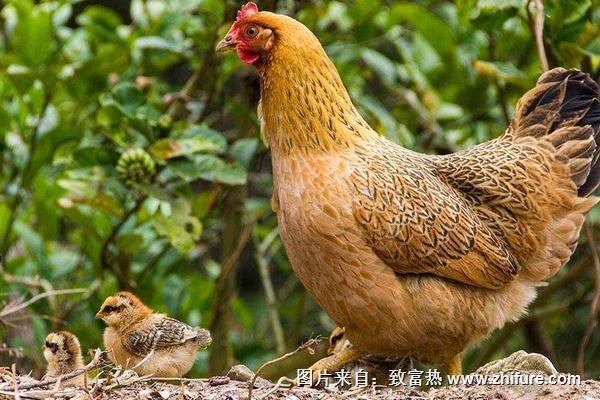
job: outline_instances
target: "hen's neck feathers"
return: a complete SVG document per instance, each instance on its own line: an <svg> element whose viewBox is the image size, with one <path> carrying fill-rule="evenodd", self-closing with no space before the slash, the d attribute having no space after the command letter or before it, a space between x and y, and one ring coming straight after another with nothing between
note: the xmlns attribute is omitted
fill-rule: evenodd
<svg viewBox="0 0 600 400"><path fill-rule="evenodd" d="M290 153L296 151L309 153L333 151L342 147L350 147L360 142L377 135L358 113L349 96L334 65L330 60L316 37L304 26L291 18L270 14L268 23L274 28L277 35L277 43L268 55L258 67L261 84L261 102L259 113L262 120L262 131L266 141L274 152Z"/></svg>

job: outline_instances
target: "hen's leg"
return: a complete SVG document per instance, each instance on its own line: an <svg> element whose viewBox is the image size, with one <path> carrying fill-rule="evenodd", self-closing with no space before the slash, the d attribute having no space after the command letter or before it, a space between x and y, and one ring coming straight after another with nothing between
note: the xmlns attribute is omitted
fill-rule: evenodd
<svg viewBox="0 0 600 400"><path fill-rule="evenodd" d="M456 354L450 361L447 365L447 373L450 375L461 375L462 373L462 363L461 354Z"/></svg>
<svg viewBox="0 0 600 400"><path fill-rule="evenodd" d="M326 370L330 372L338 371L344 366L366 355L364 352L360 352L353 348L348 348L343 350L338 353L332 355L321 359L312 365L310 368L313 372L318 372Z"/></svg>

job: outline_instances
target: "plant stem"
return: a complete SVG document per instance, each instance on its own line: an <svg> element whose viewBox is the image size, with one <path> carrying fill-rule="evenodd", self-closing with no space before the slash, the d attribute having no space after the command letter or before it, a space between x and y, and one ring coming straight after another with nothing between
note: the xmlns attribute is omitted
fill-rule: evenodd
<svg viewBox="0 0 600 400"><path fill-rule="evenodd" d="M5 229L5 230L0 241L0 259L5 259L10 247L10 235L12 231L12 228L17 217L17 211L23 199L22 191L27 189L26 180L31 172L32 161L37 147L37 131L41 120L45 112L49 100L47 100L41 112L31 129L27 159L25 166L20 176L20 180L9 209L9 215Z"/></svg>
<svg viewBox="0 0 600 400"><path fill-rule="evenodd" d="M111 260L110 253L110 247L118 235L123 226L129 219L134 214L140 209L147 197L146 195L143 195L137 199L133 207L132 207L126 212L118 223L113 228L111 232L103 242L100 252L100 261L103 269L112 271L118 279L120 288L129 288L130 285L127 278L122 271L116 268Z"/></svg>
<svg viewBox="0 0 600 400"><path fill-rule="evenodd" d="M272 329L275 340L276 348L278 354L284 353L285 349L285 341L282 326L277 307L277 299L274 292L273 285L269 272L269 266L274 254L280 246L280 242L275 243L271 251L266 253L278 236L278 229L274 228L263 240L257 247L256 256L257 263L262 285L264 290Z"/></svg>

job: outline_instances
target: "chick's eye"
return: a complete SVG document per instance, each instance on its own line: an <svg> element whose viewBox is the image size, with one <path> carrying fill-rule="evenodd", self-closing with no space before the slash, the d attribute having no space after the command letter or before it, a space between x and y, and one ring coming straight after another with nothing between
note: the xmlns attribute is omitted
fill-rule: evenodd
<svg viewBox="0 0 600 400"><path fill-rule="evenodd" d="M106 306L103 308L103 312L109 313L114 311L115 309L115 307L111 306Z"/></svg>
<svg viewBox="0 0 600 400"><path fill-rule="evenodd" d="M58 349L58 345L55 343L46 342L45 345L46 347L54 353L56 353Z"/></svg>
<svg viewBox="0 0 600 400"><path fill-rule="evenodd" d="M258 33L258 28L254 26L251 26L246 29L246 35L251 38L256 36Z"/></svg>

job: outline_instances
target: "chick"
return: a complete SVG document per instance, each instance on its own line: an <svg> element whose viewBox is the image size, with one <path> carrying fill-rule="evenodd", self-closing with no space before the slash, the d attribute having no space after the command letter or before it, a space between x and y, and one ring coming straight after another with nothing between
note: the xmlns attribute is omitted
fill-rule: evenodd
<svg viewBox="0 0 600 400"><path fill-rule="evenodd" d="M58 378L79 369L83 369L84 367L80 343L77 337L71 333L66 331L60 331L58 332L50 333L46 338L42 348L44 356L47 362L47 370L46 377L51 378ZM85 381L84 372L80 375L60 382L60 386L83 386Z"/></svg>
<svg viewBox="0 0 600 400"><path fill-rule="evenodd" d="M197 350L208 346L212 340L209 332L204 329L191 327L184 323L161 314L155 313L145 305L134 295L128 292L119 292L105 300L100 310L96 315L96 319L101 319L108 325L104 333L104 343L111 361L124 368L129 368L141 375L149 375L168 378L181 377L191 369L194 363Z"/></svg>
<svg viewBox="0 0 600 400"><path fill-rule="evenodd" d="M351 377L350 381L352 385L357 384L357 372L362 371L367 372L367 383L386 386L391 384L390 375L392 370L401 370L406 372L412 368L412 360L408 357L391 357L372 355L368 355L343 366L343 369L351 372ZM344 327L335 327L332 331L329 337L329 345L327 353L330 356L341 353L353 347L350 342L346 337ZM406 377L401 381L405 384Z"/></svg>

